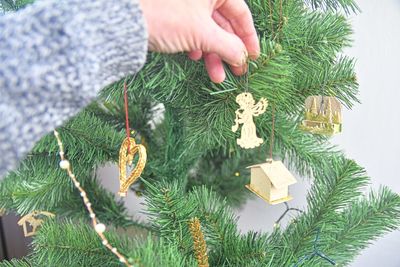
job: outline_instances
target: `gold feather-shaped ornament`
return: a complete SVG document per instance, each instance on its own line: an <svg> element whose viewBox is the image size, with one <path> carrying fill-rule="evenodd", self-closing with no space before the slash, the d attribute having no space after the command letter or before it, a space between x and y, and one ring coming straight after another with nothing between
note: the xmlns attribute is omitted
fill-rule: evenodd
<svg viewBox="0 0 400 267"><path fill-rule="evenodd" d="M136 144L135 139L131 137L124 139L119 152L119 176L120 186L118 195L125 197L130 186L139 178L145 167L147 159L147 154L145 146L140 144ZM127 173L127 166L131 167L133 165L133 161L136 154L138 154L138 160L134 168L128 176Z"/></svg>

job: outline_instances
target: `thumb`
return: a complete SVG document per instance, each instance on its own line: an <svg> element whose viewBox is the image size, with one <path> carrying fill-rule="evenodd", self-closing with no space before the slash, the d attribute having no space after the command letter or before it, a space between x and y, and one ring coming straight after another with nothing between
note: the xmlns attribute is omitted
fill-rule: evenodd
<svg viewBox="0 0 400 267"><path fill-rule="evenodd" d="M247 59L247 51L245 45L239 37L233 33L228 32L219 26L215 21L211 20L210 25L206 29L205 38L202 49L205 52L218 54L224 61L233 66L239 67L246 63Z"/></svg>

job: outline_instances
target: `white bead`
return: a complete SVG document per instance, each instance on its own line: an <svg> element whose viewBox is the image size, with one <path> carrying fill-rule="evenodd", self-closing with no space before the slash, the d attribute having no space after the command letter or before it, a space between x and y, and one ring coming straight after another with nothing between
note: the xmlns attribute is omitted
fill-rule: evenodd
<svg viewBox="0 0 400 267"><path fill-rule="evenodd" d="M117 248L114 247L114 249L113 247L111 251L114 253L118 252L117 251Z"/></svg>
<svg viewBox="0 0 400 267"><path fill-rule="evenodd" d="M86 193L84 192L82 192L80 193L81 197L85 197L86 195Z"/></svg>
<svg viewBox="0 0 400 267"><path fill-rule="evenodd" d="M103 245L107 245L108 243L108 241L107 240L103 240L102 243Z"/></svg>
<svg viewBox="0 0 400 267"><path fill-rule="evenodd" d="M76 187L79 187L80 185L79 181L78 183L77 181L75 184Z"/></svg>
<svg viewBox="0 0 400 267"><path fill-rule="evenodd" d="M92 205L89 201L86 205L89 207Z"/></svg>
<svg viewBox="0 0 400 267"><path fill-rule="evenodd" d="M124 197L128 196L127 195L127 193L125 192L118 192L119 196Z"/></svg>
<svg viewBox="0 0 400 267"><path fill-rule="evenodd" d="M102 233L106 230L106 226L104 224L100 223L98 224L96 224L95 229L97 233Z"/></svg>
<svg viewBox="0 0 400 267"><path fill-rule="evenodd" d="M121 263L126 263L126 260L122 257L120 257L119 260Z"/></svg>
<svg viewBox="0 0 400 267"><path fill-rule="evenodd" d="M59 164L60 168L64 169L68 169L70 166L70 164L68 160L61 160Z"/></svg>
<svg viewBox="0 0 400 267"><path fill-rule="evenodd" d="M91 213L90 216L90 218L95 218L95 214L93 213Z"/></svg>

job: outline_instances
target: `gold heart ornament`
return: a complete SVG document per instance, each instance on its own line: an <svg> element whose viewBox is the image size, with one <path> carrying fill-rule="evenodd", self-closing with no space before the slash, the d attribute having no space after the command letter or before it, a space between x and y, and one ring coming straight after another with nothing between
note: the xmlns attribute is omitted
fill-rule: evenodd
<svg viewBox="0 0 400 267"><path fill-rule="evenodd" d="M119 172L120 188L118 193L121 197L125 197L130 186L139 178L145 167L147 158L146 148L140 144L136 144L135 139L131 137L124 139L119 152ZM127 166L132 166L133 160L136 153L138 153L139 158L135 167L127 178ZM130 147L128 152L128 143Z"/></svg>

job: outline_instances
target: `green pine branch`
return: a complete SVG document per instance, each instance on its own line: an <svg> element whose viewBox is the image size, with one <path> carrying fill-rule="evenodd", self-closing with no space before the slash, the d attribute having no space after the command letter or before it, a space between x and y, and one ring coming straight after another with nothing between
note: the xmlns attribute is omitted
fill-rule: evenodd
<svg viewBox="0 0 400 267"><path fill-rule="evenodd" d="M319 174L324 172L326 168L330 166L332 158L341 155L341 152L334 146L329 143L326 138L301 131L299 128L299 122L279 112L275 114L274 140L273 149L273 156L283 159L287 164L289 168L294 170L298 173L305 177L312 178ZM271 140L271 135L272 127L270 123L272 119L271 114L267 114L259 123L258 131L265 141L260 150L265 160L265 158L269 157L269 151Z"/></svg>
<svg viewBox="0 0 400 267"><path fill-rule="evenodd" d="M344 48L349 47L351 43L351 36L353 32L347 18L338 14L328 13L309 12L301 9L293 9L290 17L291 19L284 26L282 30L283 37L282 40L284 49L290 51L293 56L291 58L296 58L299 63L304 62L306 63L309 60L319 60L328 61L337 56L337 53L341 52ZM310 70L302 68L303 71Z"/></svg>
<svg viewBox="0 0 400 267"><path fill-rule="evenodd" d="M236 225L237 219L235 214L227 205L226 201L220 199L216 193L204 187L196 187L186 194L184 192L184 188L175 182L170 183L162 182L156 183L155 185L145 182L147 190L145 194L147 207L147 214L149 214L155 230L160 233L161 237L177 245L182 252L187 255L191 255L191 236L188 230L187 222L194 217L200 218L203 231L209 251L209 258L211 266L221 266L225 265L234 266L246 266L246 262L258 259L258 262L265 257L264 248L267 239L265 235L255 234L240 235Z"/></svg>
<svg viewBox="0 0 400 267"><path fill-rule="evenodd" d="M358 92L358 85L356 76L354 72L354 60L346 57L341 57L333 64L325 62L326 63L314 63L314 69L310 71L307 75L299 75L296 86L299 95L303 96L302 101L303 106L306 97L312 95L328 95L337 97L346 107L351 108L354 104L360 102L357 98Z"/></svg>
<svg viewBox="0 0 400 267"><path fill-rule="evenodd" d="M356 13L360 11L360 9L355 0L306 0L305 2L309 4L314 8L320 8L324 10L329 10L338 11L342 10L347 13Z"/></svg>
<svg viewBox="0 0 400 267"><path fill-rule="evenodd" d="M60 216L70 216L74 218L88 218L78 192L64 170L60 169L58 165L60 159L57 154L59 150L54 136L50 134L40 140L18 169L6 177L0 184L0 206L9 210L13 210L20 214L24 215L35 210L43 210L53 212ZM105 190L96 182L94 175L96 166L110 161L115 161L118 157L118 150L124 136L122 132L116 132L112 127L88 113L82 112L59 129L67 156L72 165L73 171L92 200L93 207L97 210L99 217L118 226L127 226L138 223L126 215L126 211L121 202L116 202L113 194Z"/></svg>
<svg viewBox="0 0 400 267"><path fill-rule="evenodd" d="M201 158L199 160L193 167L189 176L187 187L189 191L194 187L204 185L209 189L218 192L221 197L226 199L230 206L238 206L244 203L248 199L249 195L248 190L243 186L249 182L249 170L246 168L256 162L260 162L266 158L260 156L263 154L258 152L245 152L243 153L230 155L218 149L218 151L212 151Z"/></svg>
<svg viewBox="0 0 400 267"><path fill-rule="evenodd" d="M23 258L25 259L13 259L9 261L5 260L1 261L0 263L0 267L31 267L35 266L31 264L29 259L27 258Z"/></svg>
<svg viewBox="0 0 400 267"><path fill-rule="evenodd" d="M14 12L25 7L26 6L34 2L34 0L0 0L0 10L2 10L4 12Z"/></svg>
<svg viewBox="0 0 400 267"><path fill-rule="evenodd" d="M31 257L34 258L35 266L105 266L121 266L119 259L113 254L102 244L100 239L92 227L88 224L69 221L62 222L53 220L45 223L38 232L33 242L33 252ZM183 266L185 261L186 266L196 266L194 259L186 259L180 254L175 246L162 240L158 240L150 236L141 241L118 235L113 228L105 233L110 244L126 257L133 266Z"/></svg>
<svg viewBox="0 0 400 267"><path fill-rule="evenodd" d="M124 133L116 131L113 127L91 114L83 111L69 121L58 129L66 150L67 156L70 160L78 160L82 163L85 163L89 169L96 165L103 164L107 162L118 160L118 151L124 137ZM50 133L39 141L28 156L51 156L56 157L59 150L54 134Z"/></svg>
<svg viewBox="0 0 400 267"><path fill-rule="evenodd" d="M330 234L337 232L340 227L338 220L338 213L355 200L361 197L363 188L368 184L369 179L365 174L364 170L353 161L340 158L334 158L330 169L325 169L324 175L316 178L314 184L310 190L307 199L307 211L296 218L295 222L290 224L282 233L282 235L278 242L274 244L275 249L270 251L270 255L275 254L273 266L286 266L297 262L299 258L312 252L314 244L314 238L319 228L321 231L321 237L322 241L321 246L322 252L324 247L333 241L329 239ZM278 249L281 247L287 247L291 254L284 254Z"/></svg>
<svg viewBox="0 0 400 267"><path fill-rule="evenodd" d="M184 195L184 188L176 182L169 184L165 182L160 182L153 185L145 181L146 189L145 197L147 206L147 214L150 216L153 229L158 233L160 237L174 244L182 251L186 254L190 253L192 249L192 239L188 225L189 220L194 217L194 211L196 204L185 196Z"/></svg>
<svg viewBox="0 0 400 267"><path fill-rule="evenodd" d="M19 214L24 215L36 210L48 211L62 217L67 216L74 218L88 219L88 215L83 204L79 193L74 187L66 172L58 167L58 160L54 158L37 158L26 160L18 170L5 177L0 185L0 207L8 210L12 210ZM99 218L118 226L142 225L128 216L122 202L116 202L112 193L108 192L99 185L94 178L93 170L86 168L86 164L81 165L79 161L70 161L74 168L74 172L81 184L85 189Z"/></svg>
<svg viewBox="0 0 400 267"><path fill-rule="evenodd" d="M349 204L343 211L339 212L337 219L344 225L332 234L331 241L325 249L326 252L335 256L335 260L340 264L345 265L349 264L363 249L372 244L374 240L388 232L396 230L400 227L400 196L383 186L378 192L371 191L368 197L364 197Z"/></svg>

